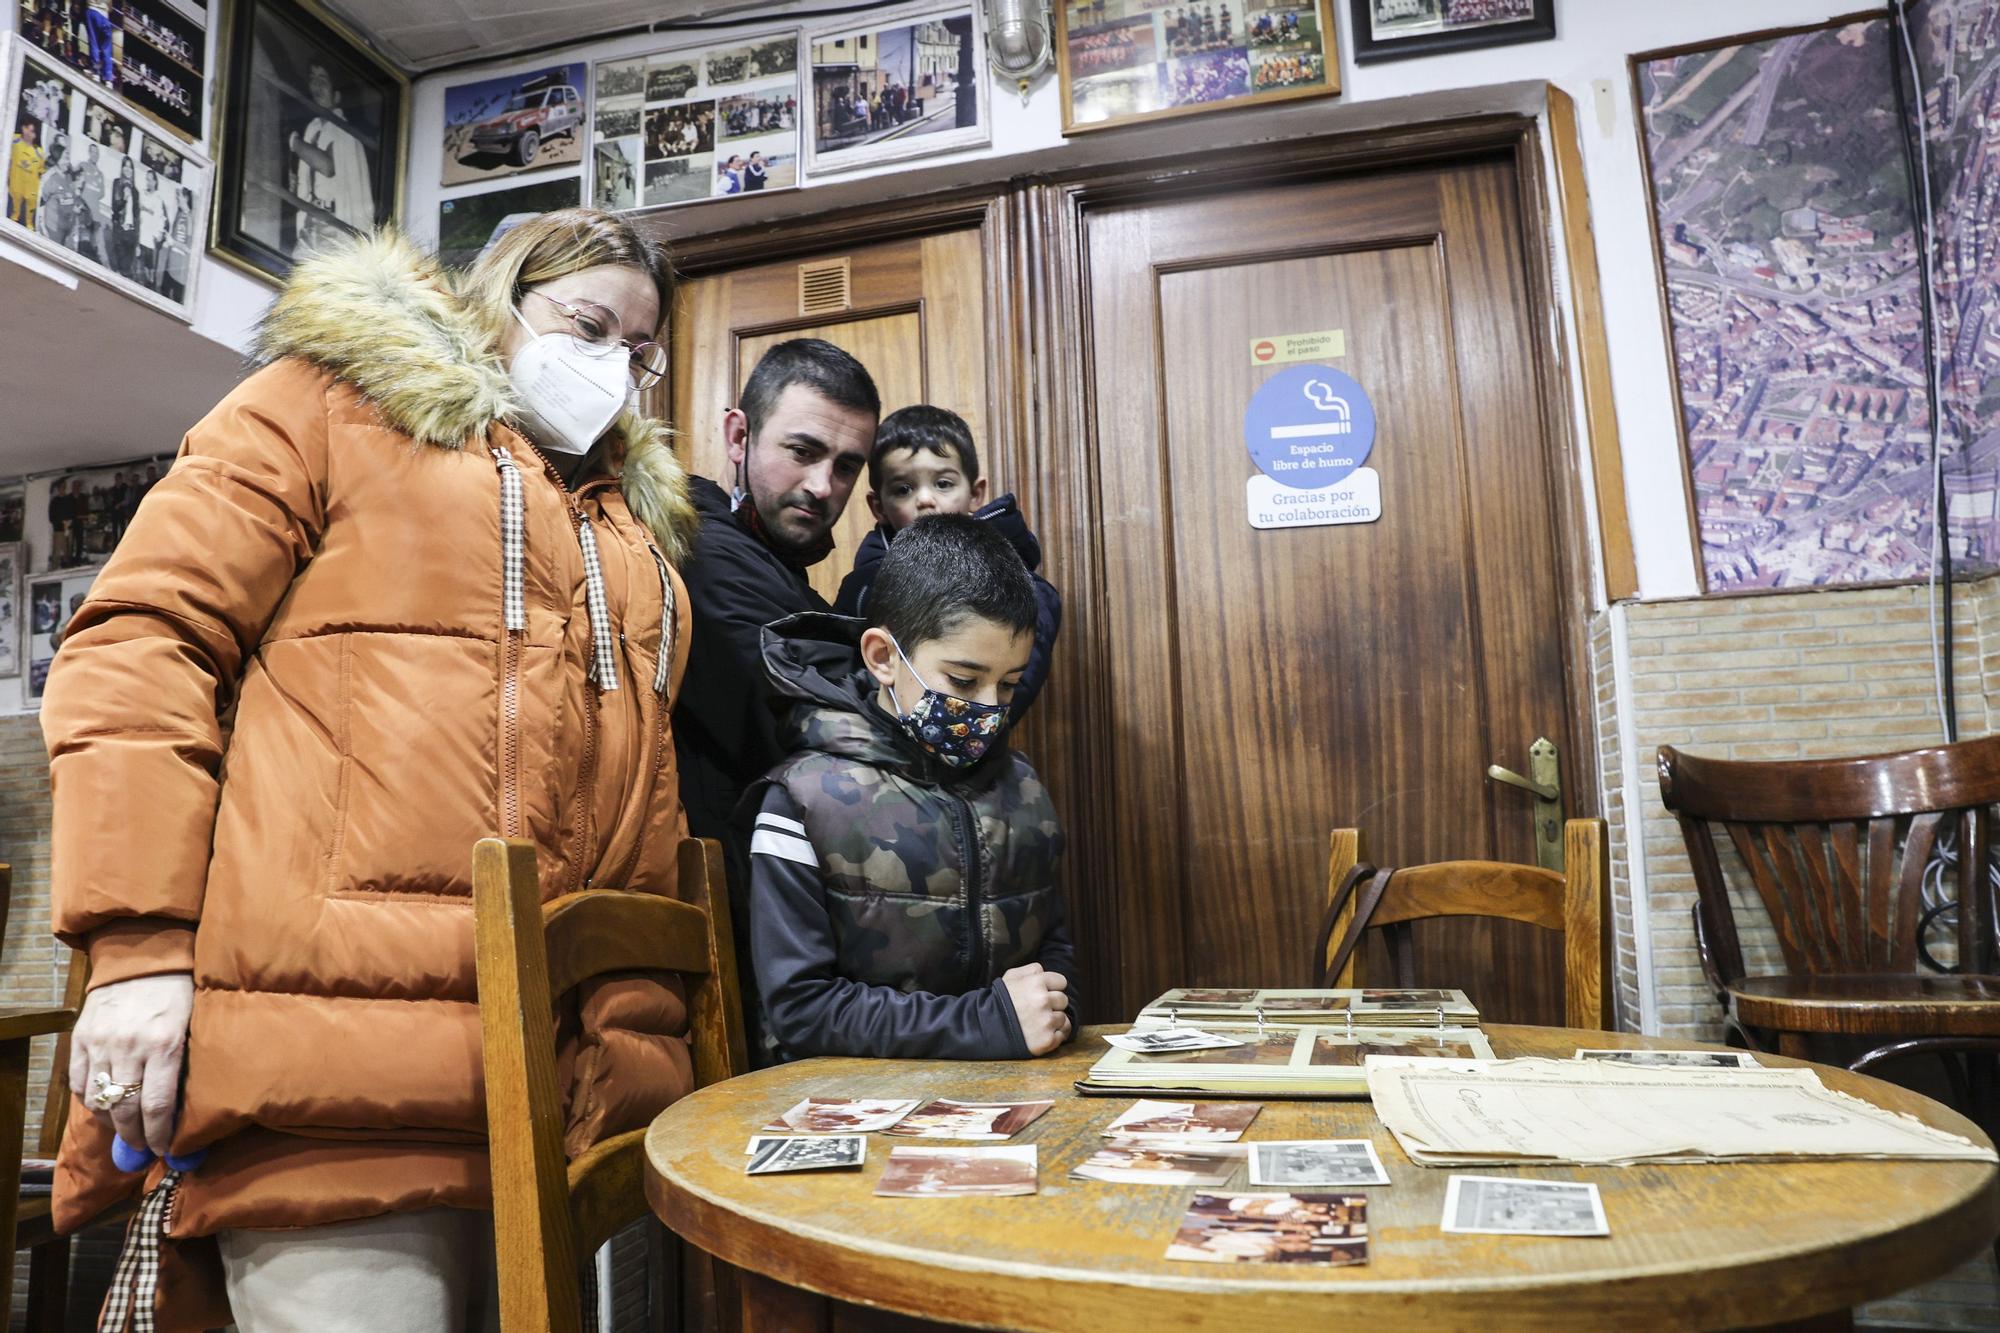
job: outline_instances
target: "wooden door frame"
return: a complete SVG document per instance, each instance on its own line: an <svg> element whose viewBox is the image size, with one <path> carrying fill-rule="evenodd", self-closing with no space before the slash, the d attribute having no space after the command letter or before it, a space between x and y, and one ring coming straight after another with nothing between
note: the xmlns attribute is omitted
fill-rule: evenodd
<svg viewBox="0 0 2000 1333"><path fill-rule="evenodd" d="M1107 583L1100 515L1086 236L1091 213L1123 205L1470 159L1507 160L1514 169L1535 367L1547 488L1558 506L1551 517L1561 578L1557 596L1566 716L1565 786L1572 818L1599 815L1597 722L1588 643L1595 588L1578 428L1572 413L1551 255L1556 242L1539 117L1508 112L1017 177L674 241L675 268L686 278L960 229L979 229L985 262L990 444L1062 571L1067 629L1054 669L1064 686L1046 695L1030 721L1037 764L1071 827L1109 827L1116 815L1104 753L1088 744L1088 721L1116 714L1098 616ZM1109 977L1120 967L1119 895L1104 843L1074 843L1065 877L1084 976ZM1090 1021L1114 1021L1119 1015L1092 1011Z"/></svg>

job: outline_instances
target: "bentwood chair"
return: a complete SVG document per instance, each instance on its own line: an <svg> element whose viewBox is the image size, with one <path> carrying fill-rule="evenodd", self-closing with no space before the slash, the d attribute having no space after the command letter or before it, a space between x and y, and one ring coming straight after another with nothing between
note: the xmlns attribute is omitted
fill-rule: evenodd
<svg viewBox="0 0 2000 1333"><path fill-rule="evenodd" d="M1679 822L1696 881L1695 932L1703 972L1735 1033L1751 1046L1804 1057L1814 1038L1862 1038L1871 1045L1847 1066L1859 1072L1913 1054L1942 1056L1954 1096L1975 1120L1993 1128L1992 1063L2000 1048L2000 976L1996 976L1992 808L2000 798L2000 735L1955 744L1881 755L1824 760L1754 762L1704 758L1662 746L1658 758L1662 801ZM1748 976L1737 902L1761 904L1782 957L1783 970ZM1755 893L1733 896L1721 851L1726 843Z"/></svg>
<svg viewBox="0 0 2000 1333"><path fill-rule="evenodd" d="M642 893L590 890L541 902L532 844L485 838L474 849L476 955L488 1116L501 1319L507 1333L574 1333L585 1326L580 1269L613 1234L650 1212L643 1191L645 1126L605 1139L571 1161L566 1158L556 1055L555 1002L588 981L614 973L678 973L687 985L687 1036L696 1087L723 1080L747 1069L732 929L719 844L689 838L679 846L679 883L693 903Z"/></svg>
<svg viewBox="0 0 2000 1333"><path fill-rule="evenodd" d="M1368 985L1362 939L1368 929L1384 931L1399 988L1416 985L1412 922L1438 917L1479 916L1519 921L1562 934L1565 1026L1597 1030L1607 1027L1607 994L1602 983L1602 902L1609 876L1605 826L1600 819L1573 819L1565 824L1565 871L1560 873L1536 866L1486 861L1455 861L1381 870L1362 861L1359 830L1335 828L1330 841L1328 901L1312 962L1323 986L1345 988ZM1469 978L1461 986L1477 1006L1477 980Z"/></svg>

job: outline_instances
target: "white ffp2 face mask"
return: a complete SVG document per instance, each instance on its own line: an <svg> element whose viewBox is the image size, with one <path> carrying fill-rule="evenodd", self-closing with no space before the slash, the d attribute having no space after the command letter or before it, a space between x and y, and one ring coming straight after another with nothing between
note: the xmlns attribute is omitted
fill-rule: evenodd
<svg viewBox="0 0 2000 1333"><path fill-rule="evenodd" d="M535 337L515 355L508 371L521 402L520 423L537 444L568 454L584 454L624 411L634 392L629 360L621 347L595 355L569 332L536 333L517 308L512 313Z"/></svg>

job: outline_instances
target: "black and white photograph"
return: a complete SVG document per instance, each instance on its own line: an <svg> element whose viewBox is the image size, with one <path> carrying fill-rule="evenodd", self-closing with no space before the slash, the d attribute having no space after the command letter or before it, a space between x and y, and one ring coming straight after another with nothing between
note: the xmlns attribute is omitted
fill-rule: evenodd
<svg viewBox="0 0 2000 1333"><path fill-rule="evenodd" d="M598 140L594 147L592 204L600 209L621 210L636 207L638 202L640 140L636 137Z"/></svg>
<svg viewBox="0 0 2000 1333"><path fill-rule="evenodd" d="M712 178L715 174L713 153L696 156L649 161L644 164L643 205L649 207L712 197Z"/></svg>
<svg viewBox="0 0 2000 1333"><path fill-rule="evenodd" d="M984 61L983 11L977 6L959 4L941 8L907 7L894 13L900 21L877 19L865 28L846 27L807 35L812 123L806 142L808 177L983 145L991 141Z"/></svg>
<svg viewBox="0 0 2000 1333"><path fill-rule="evenodd" d="M1352 50L1360 64L1551 39L1556 35L1554 0L1350 0L1353 24Z"/></svg>
<svg viewBox="0 0 2000 1333"><path fill-rule="evenodd" d="M27 674L25 698L38 702L43 694L47 675L70 619L84 602L98 572L96 567L86 569L56 572L30 579L27 594L29 621L25 653Z"/></svg>
<svg viewBox="0 0 2000 1333"><path fill-rule="evenodd" d="M698 101L646 109L644 121L645 156L648 161L712 152L715 146L716 128L716 102Z"/></svg>
<svg viewBox="0 0 2000 1333"><path fill-rule="evenodd" d="M25 483L18 482L0 488L0 544L18 542L23 539L26 502L26 488Z"/></svg>
<svg viewBox="0 0 2000 1333"><path fill-rule="evenodd" d="M22 566L20 542L0 543L0 678L16 677L20 672L22 634L21 615Z"/></svg>
<svg viewBox="0 0 2000 1333"><path fill-rule="evenodd" d="M47 517L50 534L48 551L31 553L30 570L37 573L105 562L112 553L147 492L171 466L170 454L128 463L59 473L48 480Z"/></svg>
<svg viewBox="0 0 2000 1333"><path fill-rule="evenodd" d="M864 1162L867 1140L864 1135L839 1135L823 1137L764 1137L753 1143L753 1151L746 1168L746 1174L758 1174L858 1167Z"/></svg>
<svg viewBox="0 0 2000 1333"><path fill-rule="evenodd" d="M1320 1140L1316 1141L1272 1141L1249 1143L1250 1184L1261 1186L1346 1186L1389 1185L1389 1178L1371 1141L1365 1140Z"/></svg>
<svg viewBox="0 0 2000 1333"><path fill-rule="evenodd" d="M225 85L219 131L219 194L211 240L213 254L272 281L285 277L295 260L318 244L396 220L407 114L407 82L402 75L314 13L288 0L244 0L229 11Z"/></svg>
<svg viewBox="0 0 2000 1333"><path fill-rule="evenodd" d="M198 0L19 0L19 32L23 40L72 72L123 101L188 143L201 138L207 37L207 6Z"/></svg>
<svg viewBox="0 0 2000 1333"><path fill-rule="evenodd" d="M134 123L68 71L45 65L22 44L9 47L4 84L9 148L5 218L0 233L133 297L184 320L192 318L198 239L208 205L210 171L207 163L144 122Z"/></svg>
<svg viewBox="0 0 2000 1333"><path fill-rule="evenodd" d="M1190 1028L1167 1028L1135 1029L1126 1033L1107 1035L1106 1041L1115 1048L1144 1054L1242 1047L1245 1043L1242 1037L1221 1035Z"/></svg>
<svg viewBox="0 0 2000 1333"><path fill-rule="evenodd" d="M544 212L576 206L581 202L581 183L574 175L445 200L439 205L438 258L449 268L467 267L512 227Z"/></svg>
<svg viewBox="0 0 2000 1333"><path fill-rule="evenodd" d="M1606 1049L1578 1049L1573 1057L1578 1060L1591 1060L1645 1067L1752 1069L1762 1067L1751 1054L1741 1051L1681 1051Z"/></svg>
<svg viewBox="0 0 2000 1333"><path fill-rule="evenodd" d="M581 162L585 136L583 87L588 66L581 63L551 66L449 86L444 91L444 113L442 185L453 186Z"/></svg>
<svg viewBox="0 0 2000 1333"><path fill-rule="evenodd" d="M666 57L647 62L644 67L643 98L648 103L675 100L685 97L701 81L702 67L700 60L678 57ZM611 62L599 68L617 70L632 62ZM600 91L600 98L619 95L608 91ZM624 80L614 75L614 84L623 87Z"/></svg>
<svg viewBox="0 0 2000 1333"><path fill-rule="evenodd" d="M1601 1236L1609 1233L1597 1185L1586 1182L1540 1181L1511 1178L1454 1175L1449 1179L1441 1229L1446 1232L1492 1234L1562 1236Z"/></svg>

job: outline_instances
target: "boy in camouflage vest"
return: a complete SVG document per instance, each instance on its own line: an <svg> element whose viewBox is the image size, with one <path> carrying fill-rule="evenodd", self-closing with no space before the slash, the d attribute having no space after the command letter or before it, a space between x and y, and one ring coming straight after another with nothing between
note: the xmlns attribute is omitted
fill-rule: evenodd
<svg viewBox="0 0 2000 1333"><path fill-rule="evenodd" d="M923 518L897 535L879 569L864 620L815 613L792 616L764 630L764 660L776 696L794 701L786 735L794 753L751 791L760 808L751 845L750 943L765 1054L777 1061L817 1055L984 1059L1024 1058L1053 1051L1073 1033L1074 960L1056 873L1064 839L1049 797L1028 762L1005 744L1009 700L1030 656L1037 606L1026 568L1002 533L968 516Z"/></svg>

